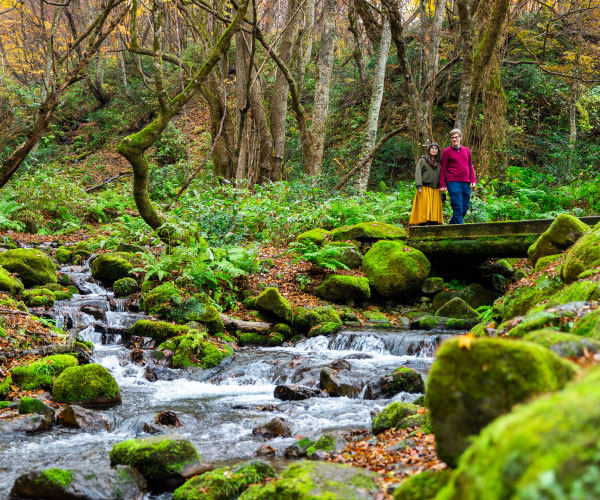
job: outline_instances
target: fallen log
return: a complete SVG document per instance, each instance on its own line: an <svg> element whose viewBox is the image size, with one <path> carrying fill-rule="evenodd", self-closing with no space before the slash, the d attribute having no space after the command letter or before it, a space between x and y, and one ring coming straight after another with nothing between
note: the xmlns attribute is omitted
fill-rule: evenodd
<svg viewBox="0 0 600 500"><path fill-rule="evenodd" d="M235 329L240 330L245 332L262 333L266 333L270 331L272 324L264 322L247 321L233 318L224 314L220 313L221 320L223 321L224 326L228 329Z"/></svg>

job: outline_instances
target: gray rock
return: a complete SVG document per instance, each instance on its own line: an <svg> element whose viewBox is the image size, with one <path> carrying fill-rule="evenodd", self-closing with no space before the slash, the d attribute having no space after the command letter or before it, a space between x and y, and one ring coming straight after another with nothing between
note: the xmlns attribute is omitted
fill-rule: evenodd
<svg viewBox="0 0 600 500"><path fill-rule="evenodd" d="M75 405L68 405L61 410L58 417L59 423L67 427L88 430L109 430L112 424L112 420L107 416L101 413Z"/></svg>
<svg viewBox="0 0 600 500"><path fill-rule="evenodd" d="M322 393L318 389L297 385L278 385L274 391L274 397L284 401L295 401L304 400L313 397L319 397Z"/></svg>
<svg viewBox="0 0 600 500"><path fill-rule="evenodd" d="M293 425L284 419L279 417L275 417L270 421L264 424L259 425L252 430L251 434L269 438L276 437L289 437L292 435Z"/></svg>

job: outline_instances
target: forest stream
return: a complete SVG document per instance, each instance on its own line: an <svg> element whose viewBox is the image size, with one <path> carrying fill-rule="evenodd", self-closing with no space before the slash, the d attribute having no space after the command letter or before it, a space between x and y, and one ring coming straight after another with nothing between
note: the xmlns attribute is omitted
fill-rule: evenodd
<svg viewBox="0 0 600 500"><path fill-rule="evenodd" d="M372 416L392 401L414 401L420 394L399 393L392 399L367 400L360 397L312 398L301 401L282 401L273 397L275 386L282 384L298 384L313 369L317 375L323 365L342 358L350 363L353 375L366 382L389 373L399 366L411 367L425 377L432 363L435 348L448 334L416 330L392 331L344 330L330 337L317 336L288 347L243 347L216 368L205 370L199 368L178 370L155 366L148 350L144 351L144 360L134 364L122 333L145 314L127 310L127 300L117 298L94 282L87 265L69 266L61 269L82 292L71 299L57 302L51 312L58 326L77 328L79 339L93 342L95 346L93 360L109 369L121 388L122 404L101 411L112 421L110 430L92 432L55 426L51 431L37 434L4 435L2 445L0 475L0 497L6 497L17 476L30 469L48 467L90 469L108 465L108 453L115 443L146 434L157 413L164 410L175 411L183 425L171 432L183 434L191 440L204 460L216 464L252 458L259 447L268 443L282 458L284 449L295 441L295 436L317 437L324 432L369 429ZM277 416L282 417L293 424L293 437L268 439L252 435L252 428ZM81 308L103 312L94 316L83 312ZM171 493L164 493L146 498L170 498Z"/></svg>

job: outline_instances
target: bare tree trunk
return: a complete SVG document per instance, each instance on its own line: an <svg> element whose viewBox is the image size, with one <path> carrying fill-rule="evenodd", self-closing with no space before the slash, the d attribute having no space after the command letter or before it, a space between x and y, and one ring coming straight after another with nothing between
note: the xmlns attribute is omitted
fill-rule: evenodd
<svg viewBox="0 0 600 500"><path fill-rule="evenodd" d="M348 29L354 37L355 45L353 52L353 58L355 59L359 73L359 78L361 83L366 83L366 77L364 61L364 49L363 45L362 34L358 25L356 17L356 0L353 0L348 7L348 13L349 25Z"/></svg>
<svg viewBox="0 0 600 500"><path fill-rule="evenodd" d="M375 145L380 109L384 90L385 82L386 64L391 42L391 34L389 21L385 19L383 25L378 55L374 71L374 78L363 146L358 160L370 155ZM355 187L359 194L364 194L367 188L370 173L371 161L367 161L356 175L355 182Z"/></svg>
<svg viewBox="0 0 600 500"><path fill-rule="evenodd" d="M285 152L285 126L288 103L289 86L286 78L282 71L278 68L270 103L270 123L274 146L274 151L272 180L281 180L281 167ZM291 61L297 21L295 21L297 5L295 0L288 0L286 20L285 18L286 27L281 37L280 44L279 56L283 62L289 65Z"/></svg>
<svg viewBox="0 0 600 500"><path fill-rule="evenodd" d="M483 79L487 69L493 59L493 55L497 48L501 39L506 23L508 11L510 6L510 0L496 0L493 11L480 45L475 54L473 65L473 78L472 89L470 98L468 116L463 128L463 137L468 137L473 119L474 112L483 84Z"/></svg>
<svg viewBox="0 0 600 500"><path fill-rule="evenodd" d="M54 90L56 83L56 76L53 70L55 61L54 56L54 43L59 21L62 11L62 7L56 7L48 39L46 50L44 57L44 67L42 77L41 101L44 101L50 92Z"/></svg>
<svg viewBox="0 0 600 500"><path fill-rule="evenodd" d="M315 0L307 0L304 5L303 14L303 23L298 32L296 47L297 47L297 56L295 55L297 67L297 85L299 94L302 95L305 73L310 61L312 55L313 37L313 33L315 18Z"/></svg>
<svg viewBox="0 0 600 500"><path fill-rule="evenodd" d="M404 39L401 13L395 0L382 0L383 5L388 13L392 37L397 50L397 56L398 62L403 79L403 83L406 90L412 115L415 125L417 140L420 146L425 146L430 140L428 132L428 122L427 115L428 107L417 89L412 73L407 54L406 45Z"/></svg>
<svg viewBox="0 0 600 500"><path fill-rule="evenodd" d="M470 7L470 0L456 0L459 15L462 47L462 65L461 88L457 105L457 109L454 127L466 132L466 126L473 85L473 25Z"/></svg>
<svg viewBox="0 0 600 500"><path fill-rule="evenodd" d="M336 0L324 0L323 9L321 39L317 69L318 73L315 88L315 96L313 108L311 133L314 143L314 155L310 160L306 157L305 172L311 176L319 175L322 170L322 159L324 148L329 102L329 98L333 65L336 30L334 20L336 5Z"/></svg>

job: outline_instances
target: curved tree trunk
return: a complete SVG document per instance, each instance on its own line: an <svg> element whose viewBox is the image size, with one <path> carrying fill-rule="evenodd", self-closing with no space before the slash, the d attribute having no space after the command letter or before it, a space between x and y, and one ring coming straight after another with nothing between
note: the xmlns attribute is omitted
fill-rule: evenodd
<svg viewBox="0 0 600 500"><path fill-rule="evenodd" d="M125 137L118 146L117 151L129 161L133 169L134 174L133 193L137 208L144 221L153 229L158 229L164 222L164 218L153 205L148 195L148 177L149 165L145 154L146 150L156 143L172 118L180 112L183 108L201 88L209 74L230 46L231 39L239 29L248 7L248 0L242 0L235 16L221 36L207 59L201 67L192 77L182 92L172 99L166 94L162 72L162 55L160 50L162 30L162 15L159 8L155 3L153 11L154 36L153 51L154 55L155 83L159 105L159 111L157 116L152 122L139 132ZM169 235L159 235L164 238ZM132 35L132 42L136 38Z"/></svg>

